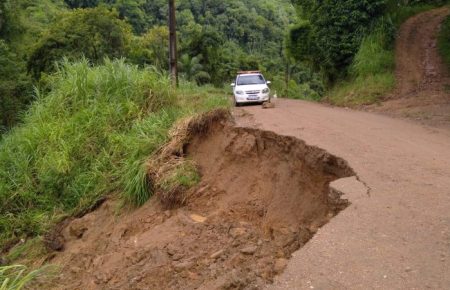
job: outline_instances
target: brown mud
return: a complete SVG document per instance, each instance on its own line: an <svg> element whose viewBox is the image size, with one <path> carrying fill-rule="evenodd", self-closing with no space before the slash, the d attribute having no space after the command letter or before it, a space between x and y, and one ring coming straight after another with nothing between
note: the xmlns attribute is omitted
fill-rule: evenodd
<svg viewBox="0 0 450 290"><path fill-rule="evenodd" d="M188 158L197 164L202 177L201 182L186 193L182 203L177 208L172 204L170 209L156 196L139 209L128 213L117 214L118 202L109 199L96 210L72 221L60 232L64 242L62 252L54 252L48 261L61 266L61 273L52 283L54 289L257 289L273 281L274 276L283 271L292 253L304 245L327 222L348 205L347 201L340 198L340 193L330 189L329 184L336 179L356 175L347 162L316 147L309 146L299 139L256 129L234 127L228 120L215 120L194 135L183 139L182 158Z"/></svg>

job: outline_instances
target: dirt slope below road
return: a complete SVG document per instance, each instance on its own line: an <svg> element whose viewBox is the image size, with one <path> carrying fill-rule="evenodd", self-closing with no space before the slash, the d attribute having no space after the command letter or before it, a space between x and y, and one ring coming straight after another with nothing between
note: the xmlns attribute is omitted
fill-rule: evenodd
<svg viewBox="0 0 450 290"><path fill-rule="evenodd" d="M326 107L319 104L290 100L278 100L277 107L267 111L255 106L242 109L253 117L240 117L241 124L274 131L280 134L295 136L346 159L372 190L370 196L350 195L351 205L320 230L307 245L294 254L286 270L276 281L273 289L450 289L450 132L422 127L413 123L370 113ZM348 184L347 191L352 192L352 186Z"/></svg>
<svg viewBox="0 0 450 290"><path fill-rule="evenodd" d="M450 12L448 6L419 14L407 20L401 27L396 43L396 90L380 105L369 106L369 110L387 113L394 116L404 117L417 120L427 124L450 127L450 80L448 71L439 54L437 46L437 39L442 21L447 17Z"/></svg>
<svg viewBox="0 0 450 290"><path fill-rule="evenodd" d="M51 284L59 289L255 289L271 282L274 276L283 270L292 253L304 245L318 229L349 204L335 191L330 191L329 183L341 177L354 176L354 172L345 161L318 148L307 145L300 140L254 129L234 128L227 122L215 124L181 145L167 148L183 148L176 155L186 155L198 165L202 176L202 182L185 196L185 205L172 209L164 208L156 197L137 211L119 216L114 215L116 203L108 200L97 210L81 218L72 220L61 233L60 240L64 240L64 250L49 258L51 262L62 266L62 274Z"/></svg>

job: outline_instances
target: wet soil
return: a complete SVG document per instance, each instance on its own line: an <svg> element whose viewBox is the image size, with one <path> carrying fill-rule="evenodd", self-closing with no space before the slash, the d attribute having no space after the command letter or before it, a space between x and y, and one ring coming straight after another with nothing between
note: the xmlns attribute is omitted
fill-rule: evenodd
<svg viewBox="0 0 450 290"><path fill-rule="evenodd" d="M308 146L301 140L255 129L237 128L226 122L218 122L202 135L192 137L185 147L185 158L190 158L197 164L202 176L200 184L188 192L185 205L178 208L167 210L156 197L135 212L117 214L118 204L115 200L107 200L95 211L70 222L61 232L64 243L63 251L53 254L49 262L61 265L61 274L52 282L55 289L257 289L272 281L275 276L283 271L292 253L304 245L317 231L340 211L348 205L347 201L340 198L340 193L330 190L329 183L339 178L356 175L347 162L316 147Z"/></svg>

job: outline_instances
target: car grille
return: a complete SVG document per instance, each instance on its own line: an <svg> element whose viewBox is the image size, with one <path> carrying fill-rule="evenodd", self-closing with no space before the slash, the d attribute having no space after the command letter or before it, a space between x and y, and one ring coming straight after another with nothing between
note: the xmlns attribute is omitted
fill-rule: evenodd
<svg viewBox="0 0 450 290"><path fill-rule="evenodd" d="M254 90L250 91L246 91L245 93L250 95L254 94L258 94L261 92L258 90Z"/></svg>

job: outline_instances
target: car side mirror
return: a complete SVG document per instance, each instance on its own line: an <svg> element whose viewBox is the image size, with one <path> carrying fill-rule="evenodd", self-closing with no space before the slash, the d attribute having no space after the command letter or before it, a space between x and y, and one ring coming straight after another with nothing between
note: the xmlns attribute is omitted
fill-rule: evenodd
<svg viewBox="0 0 450 290"><path fill-rule="evenodd" d="M270 81L265 82L269 85L270 83L271 85L271 81Z"/></svg>
<svg viewBox="0 0 450 290"><path fill-rule="evenodd" d="M231 83L231 86L234 87L235 87L235 83Z"/></svg>

